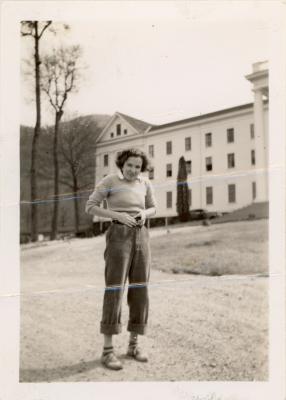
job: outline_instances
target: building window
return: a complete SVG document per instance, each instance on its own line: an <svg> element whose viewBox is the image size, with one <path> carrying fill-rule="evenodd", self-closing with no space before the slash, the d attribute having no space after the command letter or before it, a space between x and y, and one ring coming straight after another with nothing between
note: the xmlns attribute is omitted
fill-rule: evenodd
<svg viewBox="0 0 286 400"><path fill-rule="evenodd" d="M105 198L103 201L103 208L106 209L107 209L107 202Z"/></svg>
<svg viewBox="0 0 286 400"><path fill-rule="evenodd" d="M167 192L166 195L166 200L167 208L172 208L172 192Z"/></svg>
<svg viewBox="0 0 286 400"><path fill-rule="evenodd" d="M236 202L236 189L235 184L229 184L228 187L228 199L229 203L233 203Z"/></svg>
<svg viewBox="0 0 286 400"><path fill-rule="evenodd" d="M121 134L121 124L117 124L116 127L116 132L117 136L120 136Z"/></svg>
<svg viewBox="0 0 286 400"><path fill-rule="evenodd" d="M154 157L154 145L149 145L149 147L148 152L150 157Z"/></svg>
<svg viewBox="0 0 286 400"><path fill-rule="evenodd" d="M205 136L205 146L207 147L211 147L212 145L212 133L206 133Z"/></svg>
<svg viewBox="0 0 286 400"><path fill-rule="evenodd" d="M254 125L252 122L250 125L250 135L251 139L254 139L255 133Z"/></svg>
<svg viewBox="0 0 286 400"><path fill-rule="evenodd" d="M104 167L108 166L108 154L105 154L104 157Z"/></svg>
<svg viewBox="0 0 286 400"><path fill-rule="evenodd" d="M192 189L189 189L188 192L188 198L189 206L193 205L192 204Z"/></svg>
<svg viewBox="0 0 286 400"><path fill-rule="evenodd" d="M187 174L191 174L192 172L192 161L190 160L188 161L186 161L186 168Z"/></svg>
<svg viewBox="0 0 286 400"><path fill-rule="evenodd" d="M227 143L231 143L234 142L234 128L231 128L227 129Z"/></svg>
<svg viewBox="0 0 286 400"><path fill-rule="evenodd" d="M167 142L166 143L166 153L168 154L172 154L172 143L173 142L169 141Z"/></svg>
<svg viewBox="0 0 286 400"><path fill-rule="evenodd" d="M228 164L228 168L234 168L235 166L235 157L234 153L231 153L227 155Z"/></svg>
<svg viewBox="0 0 286 400"><path fill-rule="evenodd" d="M186 137L185 140L185 151L187 151L191 150L191 137Z"/></svg>
<svg viewBox="0 0 286 400"><path fill-rule="evenodd" d="M114 137L114 133L112 131L110 134L111 139L112 138Z"/></svg>
<svg viewBox="0 0 286 400"><path fill-rule="evenodd" d="M212 162L212 157L206 157L206 171L212 171L213 167Z"/></svg>
<svg viewBox="0 0 286 400"><path fill-rule="evenodd" d="M128 134L127 133L127 129L124 129L124 135Z"/></svg>
<svg viewBox="0 0 286 400"><path fill-rule="evenodd" d="M149 178L150 180L154 179L154 168L153 167L149 169Z"/></svg>
<svg viewBox="0 0 286 400"><path fill-rule="evenodd" d="M168 177L172 177L172 164L167 164L166 167L166 176Z"/></svg>
<svg viewBox="0 0 286 400"><path fill-rule="evenodd" d="M213 204L213 188L211 187L206 187L206 204L209 205Z"/></svg>
<svg viewBox="0 0 286 400"><path fill-rule="evenodd" d="M252 182L252 199L255 200L256 198L256 182Z"/></svg>
<svg viewBox="0 0 286 400"><path fill-rule="evenodd" d="M255 165L256 164L255 155L255 150L251 150L251 165Z"/></svg>

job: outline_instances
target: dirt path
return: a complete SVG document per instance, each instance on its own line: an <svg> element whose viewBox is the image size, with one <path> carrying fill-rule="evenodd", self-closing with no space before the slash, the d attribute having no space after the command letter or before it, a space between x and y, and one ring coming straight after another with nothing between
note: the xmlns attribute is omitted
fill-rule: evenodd
<svg viewBox="0 0 286 400"><path fill-rule="evenodd" d="M120 371L110 371L102 368L99 359L102 348L102 337L99 333L103 290L103 253L104 238L98 237L93 239L75 240L67 242L56 242L40 247L23 247L21 261L21 286L23 294L21 298L21 331L20 378L21 382L82 381L120 381L223 380L267 380L267 278L243 277L206 277L168 274L158 271L152 270L150 289L150 300L151 304L148 335L141 338L141 344L149 354L150 362L144 365L124 358L128 337L126 329L127 317L126 292L123 304L123 332L115 338L117 353L124 363L124 369Z"/></svg>

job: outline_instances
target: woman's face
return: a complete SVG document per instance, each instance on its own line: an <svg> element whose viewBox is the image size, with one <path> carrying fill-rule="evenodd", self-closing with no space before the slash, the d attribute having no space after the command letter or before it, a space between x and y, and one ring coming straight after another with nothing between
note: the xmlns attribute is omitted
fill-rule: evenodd
<svg viewBox="0 0 286 400"><path fill-rule="evenodd" d="M137 178L141 171L142 165L142 158L140 157L129 157L126 161L123 166L122 171L124 178L128 180L129 181L133 181Z"/></svg>

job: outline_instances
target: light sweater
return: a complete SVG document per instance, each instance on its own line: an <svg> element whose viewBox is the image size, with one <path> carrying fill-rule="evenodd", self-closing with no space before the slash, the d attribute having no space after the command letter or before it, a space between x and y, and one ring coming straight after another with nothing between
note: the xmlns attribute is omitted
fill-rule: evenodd
<svg viewBox="0 0 286 400"><path fill-rule="evenodd" d="M99 206L105 198L106 199L108 208L113 211L122 212L137 213L141 210L147 209L156 206L152 185L148 178L140 176L134 181L130 182L124 178L121 172L117 174L110 174L105 177L96 185L95 189L89 198L86 204L86 212L93 215L92 210L94 206Z"/></svg>

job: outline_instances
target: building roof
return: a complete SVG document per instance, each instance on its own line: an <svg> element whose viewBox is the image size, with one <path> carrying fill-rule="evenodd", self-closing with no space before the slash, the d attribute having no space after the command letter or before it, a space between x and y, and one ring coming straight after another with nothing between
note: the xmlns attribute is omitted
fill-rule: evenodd
<svg viewBox="0 0 286 400"><path fill-rule="evenodd" d="M201 114L201 115L185 119L175 121L159 125L152 124L145 121L140 120L119 112L116 112L112 118L108 123L99 136L97 140L98 142L108 127L112 122L116 116L119 116L126 120L137 132L143 134L146 132L156 132L160 130L177 126L184 125L190 123L204 120L208 118L211 118L238 111L249 110L254 106L254 102L245 104L205 114ZM263 101L265 105L268 104L268 99Z"/></svg>
<svg viewBox="0 0 286 400"><path fill-rule="evenodd" d="M152 132L158 130L175 126L183 125L189 123L194 122L208 118L214 117L222 115L226 113L232 112L249 109L249 108L253 107L253 103L249 103L242 105L213 112L181 120L171 122L160 125L152 125L152 127L149 132Z"/></svg>
<svg viewBox="0 0 286 400"><path fill-rule="evenodd" d="M138 119L136 119L132 117L122 113L116 112L116 114L121 116L132 126L140 133L142 133L146 131L149 127L153 127L157 126Z"/></svg>

